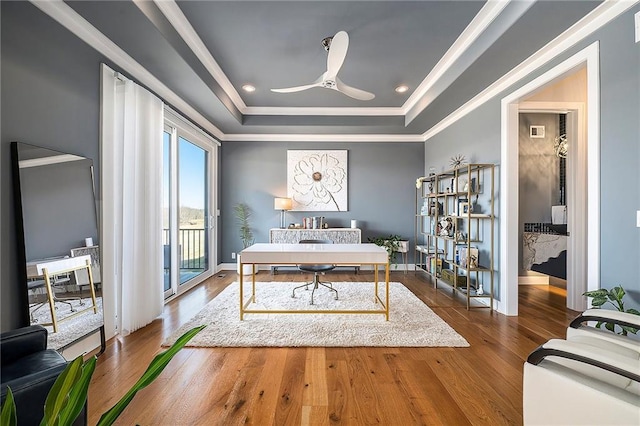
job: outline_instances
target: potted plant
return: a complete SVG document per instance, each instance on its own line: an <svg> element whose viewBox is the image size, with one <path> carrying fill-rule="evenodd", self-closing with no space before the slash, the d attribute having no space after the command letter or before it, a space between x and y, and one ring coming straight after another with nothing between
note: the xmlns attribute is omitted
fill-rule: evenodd
<svg viewBox="0 0 640 426"><path fill-rule="evenodd" d="M40 425L71 425L80 414L86 403L89 385L96 365L97 359L95 355L84 362L82 354L68 364L64 371L60 374L47 395L44 408L44 417ZM96 426L109 426L113 424L138 392L153 382L160 374L177 353L198 333L207 325L201 325L186 332L167 350L156 355L144 373L128 392L110 409L102 415ZM12 391L8 387L6 399L0 412L0 425L5 426L18 426L18 421Z"/></svg>
<svg viewBox="0 0 640 426"><path fill-rule="evenodd" d="M394 234L384 237L377 237L373 238L369 237L368 241L377 245L385 248L388 254L390 263L393 264L394 268L397 267L396 256L397 253L401 253L408 252L408 240L404 240L398 235L392 235Z"/></svg>
<svg viewBox="0 0 640 426"><path fill-rule="evenodd" d="M249 219L251 215L251 209L245 204L239 203L234 206L234 211L241 241L244 249L253 244L254 240L253 234L250 225ZM237 257L238 269L238 274L247 275L251 275L253 268L251 264L244 264L241 272L240 267L240 256Z"/></svg>
<svg viewBox="0 0 640 426"><path fill-rule="evenodd" d="M617 309L620 312L630 313L636 315L640 315L640 311L633 308L625 309L623 299L626 293L622 286L616 286L609 290L605 289L600 289L583 293L583 296L592 297L592 307L598 309L602 307L605 303L609 303ZM636 334L639 330L634 328L625 326L621 326L621 331L617 333L625 336L629 333ZM600 328L604 323L606 329L612 332L615 332L615 324L607 322L601 321L596 324L596 328Z"/></svg>

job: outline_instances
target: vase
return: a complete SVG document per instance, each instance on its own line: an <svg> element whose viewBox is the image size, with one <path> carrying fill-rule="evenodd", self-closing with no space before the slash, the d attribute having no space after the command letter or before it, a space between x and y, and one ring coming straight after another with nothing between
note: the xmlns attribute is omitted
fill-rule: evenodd
<svg viewBox="0 0 640 426"><path fill-rule="evenodd" d="M240 258L238 255L237 262L237 271L238 275L242 274L243 276L252 275L253 271L253 265L251 264L243 264L242 267L242 272L240 269Z"/></svg>

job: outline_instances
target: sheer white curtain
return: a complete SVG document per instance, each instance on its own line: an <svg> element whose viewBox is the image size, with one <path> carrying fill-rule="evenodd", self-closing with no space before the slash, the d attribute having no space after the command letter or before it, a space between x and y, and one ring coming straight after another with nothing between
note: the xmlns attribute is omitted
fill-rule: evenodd
<svg viewBox="0 0 640 426"><path fill-rule="evenodd" d="M164 121L162 101L143 88L129 80L117 77L115 72L102 64L102 118L101 141L103 204L102 231L103 279L105 306L105 330L108 337L118 332L125 335L146 325L162 313L163 305L162 204L162 141Z"/></svg>

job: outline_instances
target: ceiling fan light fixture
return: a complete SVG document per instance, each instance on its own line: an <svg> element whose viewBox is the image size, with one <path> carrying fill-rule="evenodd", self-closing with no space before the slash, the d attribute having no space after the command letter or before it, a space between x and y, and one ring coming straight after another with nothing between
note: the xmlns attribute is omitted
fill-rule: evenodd
<svg viewBox="0 0 640 426"><path fill-rule="evenodd" d="M292 93L318 87L335 90L354 99L365 101L371 100L375 98L375 94L348 85L341 81L337 75L341 68L346 57L349 44L349 35L344 31L339 31L332 37L327 37L322 40L322 44L328 52L327 61L327 70L317 78L314 82L299 86L280 88L272 88L271 91L277 93Z"/></svg>
<svg viewBox="0 0 640 426"><path fill-rule="evenodd" d="M246 84L242 86L242 88L245 92L252 93L256 91L256 87L250 84Z"/></svg>
<svg viewBox="0 0 640 426"><path fill-rule="evenodd" d="M395 92L400 93L404 93L408 91L409 89L410 88L406 85L400 85L395 88Z"/></svg>

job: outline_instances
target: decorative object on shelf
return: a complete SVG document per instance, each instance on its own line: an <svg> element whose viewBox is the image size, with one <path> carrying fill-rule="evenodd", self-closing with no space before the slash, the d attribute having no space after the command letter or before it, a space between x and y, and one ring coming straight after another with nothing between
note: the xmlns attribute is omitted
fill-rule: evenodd
<svg viewBox="0 0 640 426"><path fill-rule="evenodd" d="M288 196L293 199L292 211L347 211L348 179L347 168L348 150L287 150L287 184Z"/></svg>
<svg viewBox="0 0 640 426"><path fill-rule="evenodd" d="M303 229L325 229L329 228L328 224L325 220L325 216L316 216L312 217L307 217L303 218Z"/></svg>
<svg viewBox="0 0 640 426"><path fill-rule="evenodd" d="M458 215L464 215L469 213L473 213L474 210L472 202L471 204L467 199L460 199L458 203Z"/></svg>
<svg viewBox="0 0 640 426"><path fill-rule="evenodd" d="M419 189L422 187L423 178L424 180L425 178L424 176L416 179L416 188Z"/></svg>
<svg viewBox="0 0 640 426"><path fill-rule="evenodd" d="M429 176L435 176L436 172L435 174L435 166L434 168L433 166L429 168Z"/></svg>
<svg viewBox="0 0 640 426"><path fill-rule="evenodd" d="M640 311L633 308L625 309L623 299L626 293L622 286L616 286L609 290L605 289L600 289L583 293L583 296L592 297L593 299L591 302L593 308L599 309L606 303L610 303L618 312L624 312L636 315L640 315ZM636 334L638 329L626 326L620 326L622 330L616 333L626 336L629 333ZM612 332L615 332L615 324L601 321L596 324L596 328L600 328L604 324L606 329Z"/></svg>
<svg viewBox="0 0 640 426"><path fill-rule="evenodd" d="M563 134L555 138L554 143L554 151L557 157L560 158L567 158L568 148L568 143L567 139L566 134Z"/></svg>
<svg viewBox="0 0 640 426"><path fill-rule="evenodd" d="M445 216L440 218L438 224L438 234L441 236L451 237L454 233L454 228L453 219L449 216Z"/></svg>
<svg viewBox="0 0 640 426"><path fill-rule="evenodd" d="M450 158L450 166L455 169L456 169L465 164L466 162L466 158L463 154L458 154Z"/></svg>
<svg viewBox="0 0 640 426"><path fill-rule="evenodd" d="M478 257L479 255L477 247L471 247L463 246L459 248L459 257L460 265L464 268L470 268L468 269L478 268Z"/></svg>
<svg viewBox="0 0 640 426"><path fill-rule="evenodd" d="M433 216L438 215L442 215L443 213L443 205L441 202L437 202L437 212L436 209L436 201L431 201L429 213L429 215Z"/></svg>
<svg viewBox="0 0 640 426"><path fill-rule="evenodd" d="M289 198L280 198L276 197L274 200L274 210L280 210L281 214L280 223L280 228L283 229L285 228L286 219L285 214L286 211L291 210L292 206L292 200Z"/></svg>

